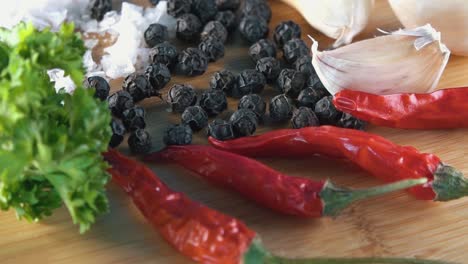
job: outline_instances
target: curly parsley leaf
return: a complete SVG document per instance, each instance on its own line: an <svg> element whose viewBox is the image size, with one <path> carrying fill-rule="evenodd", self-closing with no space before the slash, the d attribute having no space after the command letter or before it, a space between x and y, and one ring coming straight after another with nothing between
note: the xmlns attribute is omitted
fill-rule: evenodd
<svg viewBox="0 0 468 264"><path fill-rule="evenodd" d="M103 161L101 153L106 150L111 134L109 125L111 118L106 104L94 98L93 91L78 87L72 95L61 92L56 92L46 73L47 68L62 68L77 84L81 84L84 77L82 58L85 48L81 39L75 32L73 24L65 24L59 32L39 31L29 24L20 24L10 31L0 29L0 206L1 210L15 209L18 217L34 222L52 214L55 209L65 204L75 224L79 224L81 232L87 231L98 215L108 211L108 204L105 192L105 186L109 178L106 172L107 164Z"/></svg>

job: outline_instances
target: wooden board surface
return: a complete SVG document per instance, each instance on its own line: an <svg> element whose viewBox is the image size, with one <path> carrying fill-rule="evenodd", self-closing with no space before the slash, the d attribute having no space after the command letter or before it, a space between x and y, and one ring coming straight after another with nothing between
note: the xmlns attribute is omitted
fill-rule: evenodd
<svg viewBox="0 0 468 264"><path fill-rule="evenodd" d="M171 166L158 166L153 169L172 187L209 206L241 219L261 235L268 249L278 254L291 257L312 257L316 256L345 257L385 256L400 257L416 257L468 263L468 252L466 248L468 237L468 198L445 203L437 203L417 201L403 192L396 193L357 203L336 219L301 219L280 215L255 205L236 194L221 190L195 179L194 175L184 170ZM16 220L13 212L0 213L0 263L144 263L191 263L166 244L156 232L150 227L124 194L111 183L109 189L111 212L99 219L90 232L79 236L77 227L72 225L68 214L64 208L57 210L53 216L41 223L33 224ZM400 144L414 146L422 151L434 153L441 157L445 162L459 168L468 176L468 129L433 131L409 131L372 127L368 131L382 135ZM316 158L306 161L282 160L262 160L276 169L294 175L299 175L317 179L331 178L337 183L353 187L365 187L381 183L349 164L337 161ZM175 77L172 82L189 82L200 90L208 88L208 80L214 71L225 68L237 71L255 67L247 55L248 45L237 37L229 42L225 59L210 65L208 72L201 77L193 78ZM168 123L178 121L179 116L165 112L167 107L156 100L151 99L142 103L148 110L149 130L154 138L154 150L162 147L160 135ZM397 29L401 26L384 0L377 0L375 12L367 29L358 39L373 37L377 27L387 30ZM320 41L322 48L331 44L332 40L326 38L307 25L297 12L277 1L271 1L273 12L272 28L281 20L292 19L301 24L305 37L308 33ZM468 58L452 56L440 83L439 87L452 87L468 85ZM206 143L205 135L196 135L195 143ZM275 94L270 87L264 92L267 97ZM230 111L236 108L236 101L230 100ZM260 127L259 134L272 128Z"/></svg>

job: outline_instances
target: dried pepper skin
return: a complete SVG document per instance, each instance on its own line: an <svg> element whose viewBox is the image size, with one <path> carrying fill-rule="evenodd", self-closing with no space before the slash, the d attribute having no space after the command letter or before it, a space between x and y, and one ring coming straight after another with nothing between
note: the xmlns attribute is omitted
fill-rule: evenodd
<svg viewBox="0 0 468 264"><path fill-rule="evenodd" d="M306 217L336 216L342 210L355 201L428 182L427 179L419 179L403 181L388 185L366 189L356 190L345 189L337 187L328 181L314 181L308 178L292 177L277 171L255 160L236 154L220 150L204 145L193 145L189 146L171 146L159 152L153 153L146 157L147 161L173 162L197 174L202 178L219 186L236 191L259 204L284 214Z"/></svg>
<svg viewBox="0 0 468 264"><path fill-rule="evenodd" d="M420 200L435 200L444 201L459 198L467 195L468 189L466 180L461 173L441 162L440 158L432 154L421 153L412 147L398 145L380 136L361 131L330 126L323 126L319 127L309 127L295 130L288 129L273 131L262 135L226 141L219 141L210 137L210 143L220 149L252 157L268 157L305 158L317 154L334 158L344 159L352 162L379 179L389 182L405 179L425 177L429 180L428 184L417 186L409 189L410 193Z"/></svg>
<svg viewBox="0 0 468 264"><path fill-rule="evenodd" d="M109 95L110 90L110 86L108 82L102 77L98 76L91 76L87 78L86 78L82 85L86 88L90 88L95 89L95 97L98 98L103 101L106 100Z"/></svg>
<svg viewBox="0 0 468 264"><path fill-rule="evenodd" d="M215 16L215 20L219 22L226 28L228 32L233 32L231 31L235 30L237 23L237 18L235 14L231 11L227 10L228 11L224 11L218 12L219 13Z"/></svg>
<svg viewBox="0 0 468 264"><path fill-rule="evenodd" d="M197 262L215 264L219 263L232 264L240 264L243 256L250 246L256 234L239 220L223 214L191 200L186 195L171 190L162 182L157 177L150 169L138 162L127 158L115 151L111 150L103 155L112 167L109 171L113 179L132 199L134 203L144 216L163 237L169 243L181 253Z"/></svg>
<svg viewBox="0 0 468 264"><path fill-rule="evenodd" d="M265 38L268 34L269 29L268 26L267 22L261 18L254 16L249 15L242 18L239 25L239 30L244 39L251 43L257 42L261 39Z"/></svg>
<svg viewBox="0 0 468 264"><path fill-rule="evenodd" d="M193 76L202 75L207 70L208 64L208 59L202 51L196 48L190 47L180 52L178 59L177 70L181 73L187 76Z"/></svg>
<svg viewBox="0 0 468 264"><path fill-rule="evenodd" d="M187 145L192 143L193 134L192 130L189 125L184 124L180 124L178 125L172 125L165 129L163 136L163 140L164 144L169 145Z"/></svg>
<svg viewBox="0 0 468 264"><path fill-rule="evenodd" d="M109 147L112 148L118 147L123 141L126 133L126 130L123 124L120 120L113 118L112 119L111 123L112 135L109 143Z"/></svg>
<svg viewBox="0 0 468 264"><path fill-rule="evenodd" d="M269 57L271 57L276 58L277 52L276 46L274 42L268 39L260 39L260 40L254 43L249 49L249 55L252 59L255 63L256 62L262 58Z"/></svg>
<svg viewBox="0 0 468 264"><path fill-rule="evenodd" d="M291 177L274 170L263 164L254 160L238 155L213 148L209 146L195 145L188 146L171 146L160 152L153 153L144 159L149 161L168 162L174 162L189 170L194 172L210 182L222 187L232 189L264 206L289 215L298 215L310 217L321 217L323 210L322 201L319 195L324 186L325 182L317 182L307 178Z"/></svg>
<svg viewBox="0 0 468 264"><path fill-rule="evenodd" d="M292 39L301 37L301 29L299 25L294 22L290 20L286 21L283 21L275 27L274 33L273 34L273 38L276 44L281 48L283 47L285 43Z"/></svg>
<svg viewBox="0 0 468 264"><path fill-rule="evenodd" d="M151 150L152 144L151 138L150 134L146 131L142 129L137 129L131 133L128 139L128 144L131 152L135 154L143 154L147 153Z"/></svg>
<svg viewBox="0 0 468 264"><path fill-rule="evenodd" d="M255 232L240 221L189 199L186 195L174 191L167 187L149 168L138 162L127 158L115 150L110 150L102 155L111 166L109 171L112 176L113 181L125 191L142 214L163 237L169 243L179 252L197 262L207 264L256 264L265 263L276 264L297 263L312 264L329 263L329 260L319 259L291 259L275 256L265 250ZM402 263L424 264L429 262L422 260L368 258L356 259L328 259L333 263ZM434 262L429 263L442 264L442 262Z"/></svg>
<svg viewBox="0 0 468 264"><path fill-rule="evenodd" d="M157 45L151 49L149 53L151 63L161 63L165 65L170 68L172 68L176 63L177 65L178 53L177 48L172 44L166 41L162 43Z"/></svg>
<svg viewBox="0 0 468 264"><path fill-rule="evenodd" d="M461 88L452 88L439 90L429 94L410 94L376 95L357 91L345 90L336 94L333 102L339 110L375 125L388 127L408 129L440 129L463 128L468 127L468 87Z"/></svg>
<svg viewBox="0 0 468 264"><path fill-rule="evenodd" d="M153 89L153 88L144 74L133 73L125 78L122 86L123 90L129 93L133 99L134 102L139 102L145 99L157 94L157 91Z"/></svg>
<svg viewBox="0 0 468 264"><path fill-rule="evenodd" d="M92 18L101 21L104 17L106 13L112 11L112 1L110 0L93 0L88 2L88 9Z"/></svg>
<svg viewBox="0 0 468 264"><path fill-rule="evenodd" d="M228 32L227 30L221 22L217 21L209 21L204 27L200 37L202 41L206 40L210 38L213 38L224 43L226 42L228 36Z"/></svg>
<svg viewBox="0 0 468 264"><path fill-rule="evenodd" d="M225 49L224 44L216 39L211 37L200 42L198 47L199 49L205 56L210 62L214 62L224 57L225 53Z"/></svg>
<svg viewBox="0 0 468 264"><path fill-rule="evenodd" d="M215 119L208 125L207 134L207 135L215 138L221 140L226 140L230 139L235 138L235 137L232 124L230 122L220 119Z"/></svg>

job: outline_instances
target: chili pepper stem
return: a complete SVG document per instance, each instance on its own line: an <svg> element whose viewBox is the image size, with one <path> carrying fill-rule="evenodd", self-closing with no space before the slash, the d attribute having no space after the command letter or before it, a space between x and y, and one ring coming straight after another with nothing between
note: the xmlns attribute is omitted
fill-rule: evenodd
<svg viewBox="0 0 468 264"><path fill-rule="evenodd" d="M417 179L412 179L395 182L393 183L366 189L362 189L354 190L343 188L338 187L328 181L325 184L321 192L319 193L324 205L323 208L323 216L335 216L339 214L341 210L345 208L355 201L371 197L376 196L395 191L423 184L427 182L427 178L419 178Z"/></svg>
<svg viewBox="0 0 468 264"><path fill-rule="evenodd" d="M252 242L250 247L244 256L242 264L314 264L451 264L446 262L431 260L423 260L404 258L380 258L376 257L364 258L320 258L298 259L290 259L273 255L264 249L260 239L256 238Z"/></svg>
<svg viewBox="0 0 468 264"><path fill-rule="evenodd" d="M433 189L436 194L435 201L447 201L463 197L468 195L468 180L464 177L462 173L453 167L444 164L440 164L435 173L434 174Z"/></svg>

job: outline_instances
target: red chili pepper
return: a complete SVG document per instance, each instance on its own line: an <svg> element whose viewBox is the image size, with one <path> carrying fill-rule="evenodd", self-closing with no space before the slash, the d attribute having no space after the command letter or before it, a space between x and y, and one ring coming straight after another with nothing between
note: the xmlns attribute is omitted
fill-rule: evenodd
<svg viewBox="0 0 468 264"><path fill-rule="evenodd" d="M345 90L336 94L334 98L334 104L337 109L350 114L358 118L379 126L410 129L433 129L464 128L468 127L468 87L463 88L455 88L439 90L429 94L406 94L378 95L357 91Z"/></svg>
<svg viewBox="0 0 468 264"><path fill-rule="evenodd" d="M256 233L239 220L221 213L191 200L182 193L175 192L167 187L150 169L138 162L127 158L115 150L111 150L103 155L113 168L109 169L114 182L121 186L133 200L135 204L147 219L161 234L165 239L181 253L195 261L205 264L351 264L355 263L364 264L379 263L410 264L444 264L444 262L424 260L388 258L344 258L312 259L289 259L272 255L264 249Z"/></svg>
<svg viewBox="0 0 468 264"><path fill-rule="evenodd" d="M251 244L255 236L255 232L249 229L241 222L233 218L211 209L191 200L182 193L174 192L161 182L153 172L142 164L127 158L115 151L111 150L103 156L113 166L109 171L113 177L113 180L121 186L132 198L135 204L143 214L170 244L183 254L201 263L238 263Z"/></svg>
<svg viewBox="0 0 468 264"><path fill-rule="evenodd" d="M216 184L236 191L262 205L282 213L306 217L334 216L354 201L425 183L427 179L423 178L413 181L402 181L390 185L361 190L353 190L338 188L328 181L314 181L308 178L292 177L281 173L255 160L246 157L216 149L210 146L196 145L188 145L186 146L170 146L163 150L149 155L144 160L151 161L174 162L196 173L204 179Z"/></svg>
<svg viewBox="0 0 468 264"><path fill-rule="evenodd" d="M461 172L452 167L443 164L437 156L418 152L415 148L407 146L400 146L380 136L361 131L328 126L310 127L299 129L287 129L274 131L258 136L247 137L226 141L220 141L213 138L209 139L210 143L220 149L252 157L271 157L304 158L314 155L321 155L349 160L378 178L390 182L406 179L426 177L429 183L408 189L417 199L428 200L445 201L459 198L468 195L468 182Z"/></svg>

